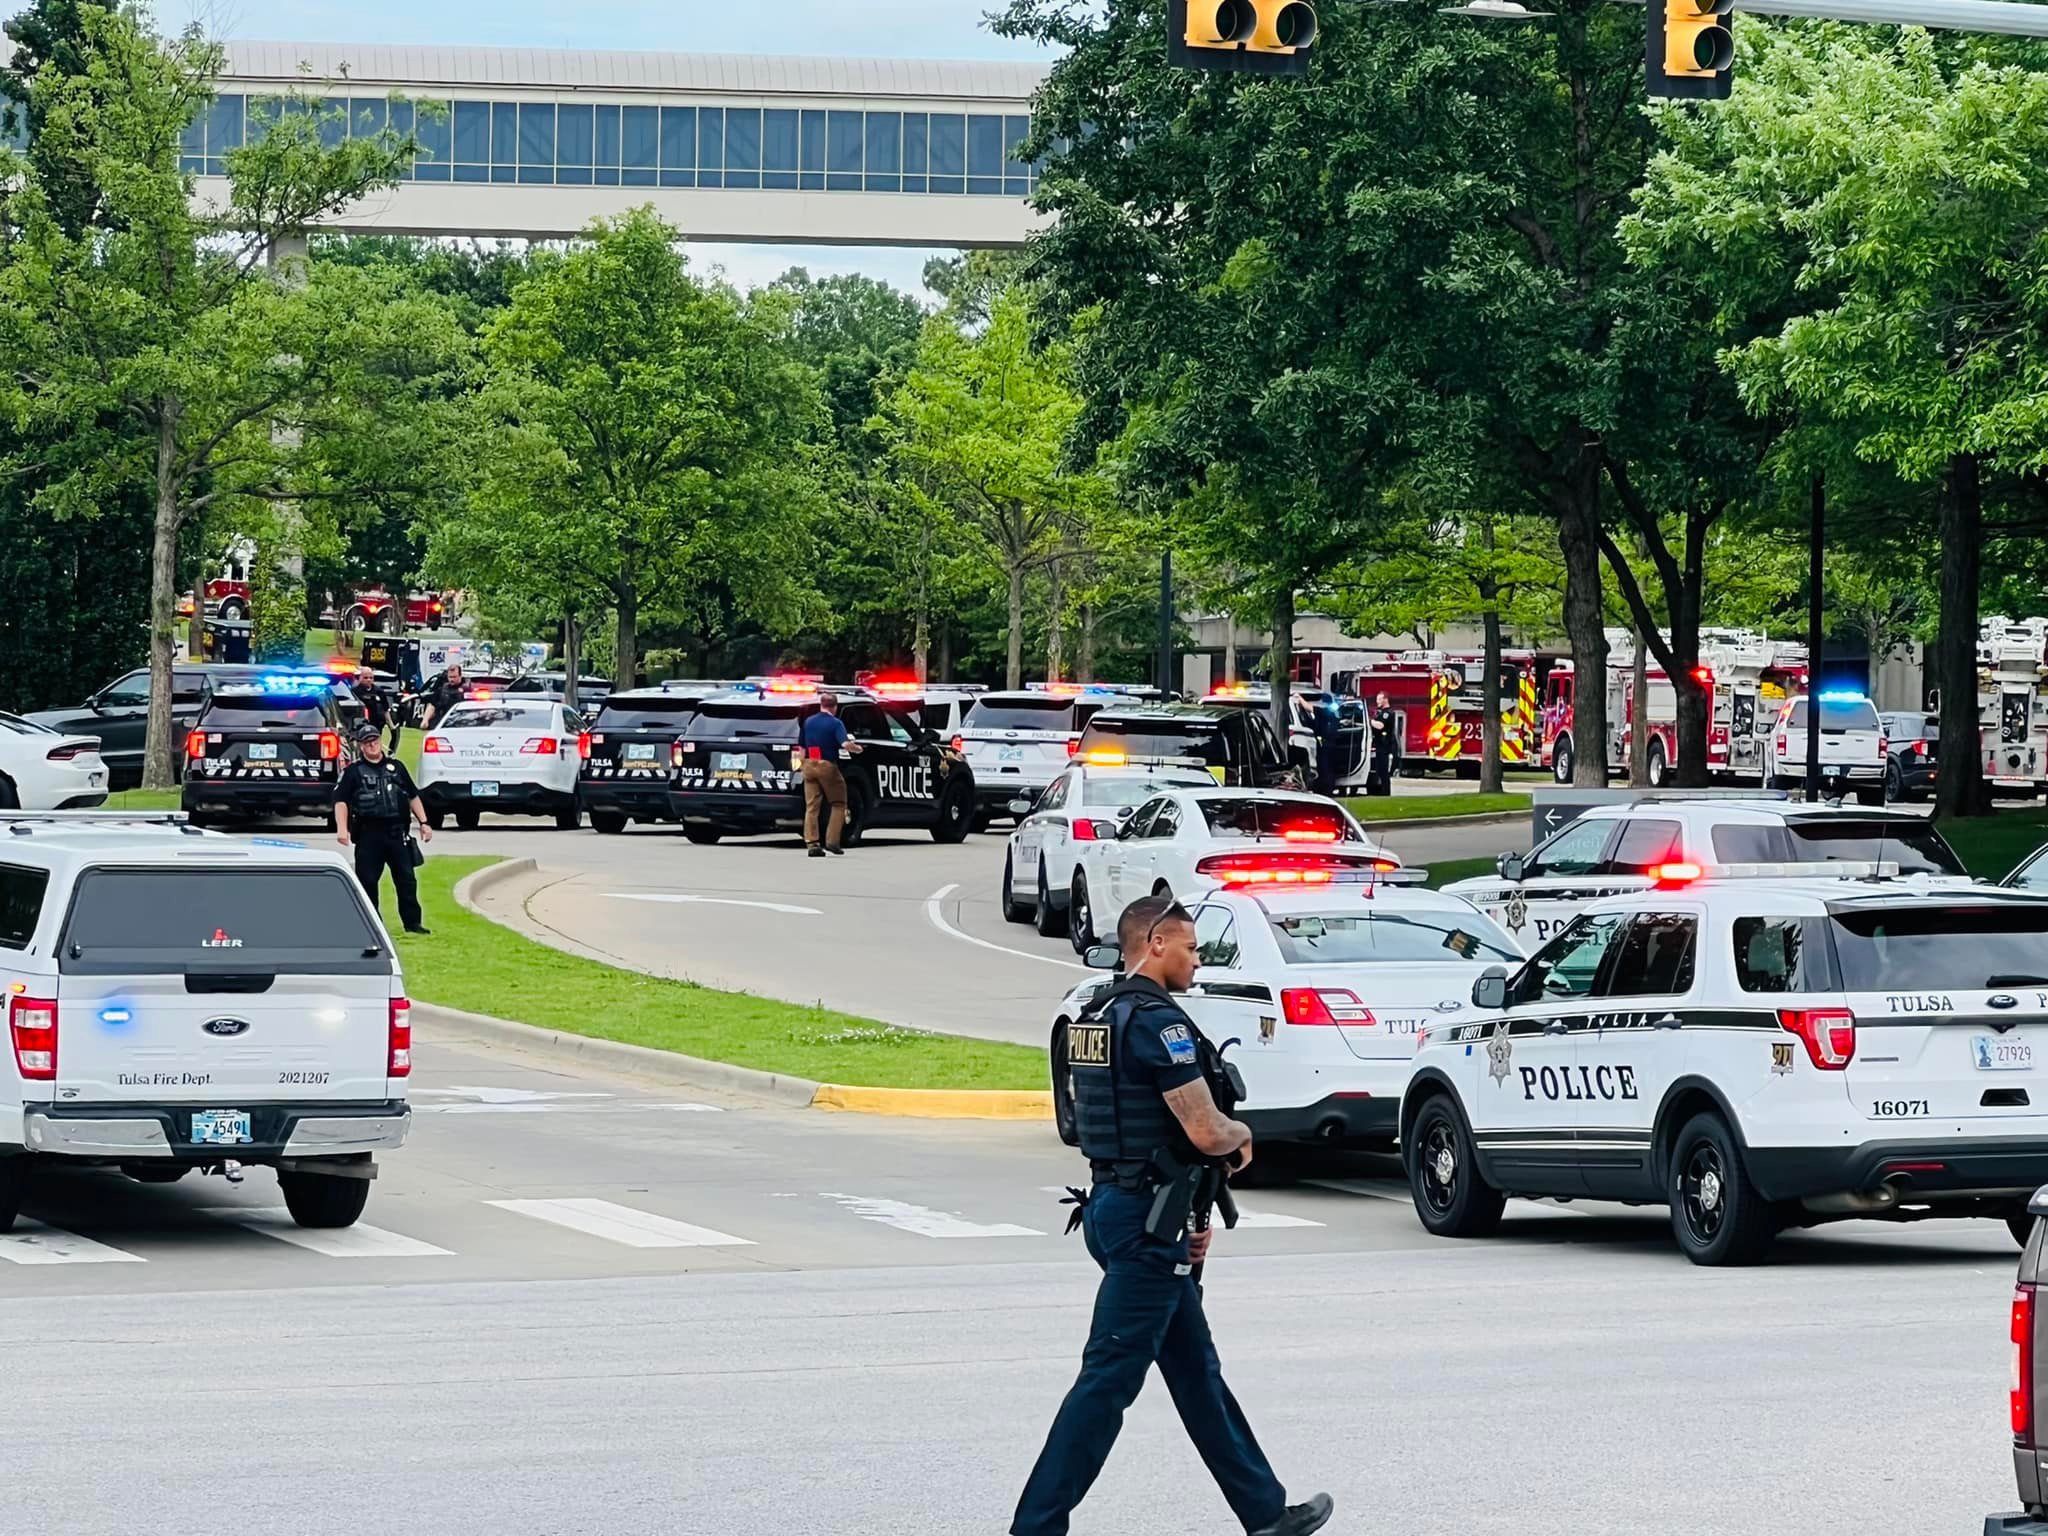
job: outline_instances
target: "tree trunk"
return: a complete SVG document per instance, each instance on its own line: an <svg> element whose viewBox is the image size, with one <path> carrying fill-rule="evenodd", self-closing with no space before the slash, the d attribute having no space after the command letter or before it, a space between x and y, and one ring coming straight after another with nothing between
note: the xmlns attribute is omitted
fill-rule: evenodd
<svg viewBox="0 0 2048 1536"><path fill-rule="evenodd" d="M1008 570L1008 619L1006 673L1006 689L1015 690L1022 686L1022 635L1024 588L1024 571L1021 562L1011 564Z"/></svg>
<svg viewBox="0 0 2048 1536"><path fill-rule="evenodd" d="M562 621L564 666L565 672L564 703L567 708L574 709L578 707L578 684L581 652L579 626L574 608L565 608Z"/></svg>
<svg viewBox="0 0 2048 1536"><path fill-rule="evenodd" d="M1238 651L1234 615L1226 612L1224 616L1225 629L1224 633L1223 676L1225 682L1238 682Z"/></svg>
<svg viewBox="0 0 2048 1536"><path fill-rule="evenodd" d="M1652 733L1648 728L1647 707L1649 664L1649 650L1646 636L1639 626L1632 631L1634 645L1628 725L1628 781L1633 788L1645 787L1648 782L1648 749Z"/></svg>
<svg viewBox="0 0 2048 1536"><path fill-rule="evenodd" d="M1572 483L1557 501L1560 551L1566 570L1564 621L1574 660L1573 747L1575 755L1573 783L1582 786L1604 786L1607 781L1608 723L1606 717L1606 681L1608 650L1604 634L1604 597L1600 573L1598 460L1587 451L1573 472Z"/></svg>
<svg viewBox="0 0 2048 1536"><path fill-rule="evenodd" d="M942 683L952 680L953 672L952 649L952 637L950 624L941 618L937 630L937 666L938 678Z"/></svg>
<svg viewBox="0 0 2048 1536"><path fill-rule="evenodd" d="M1096 615L1093 602L1084 602L1079 609L1075 676L1078 681L1085 683L1094 681Z"/></svg>
<svg viewBox="0 0 2048 1536"><path fill-rule="evenodd" d="M205 590L209 579L203 561L192 590L194 613L187 630L186 653L189 659L196 661L203 659L203 640L206 622Z"/></svg>
<svg viewBox="0 0 2048 1536"><path fill-rule="evenodd" d="M1959 454L1951 459L1939 500L1938 525L1942 548L1939 584L1938 676L1940 691L1940 734L1936 791L1937 817L1973 816L1987 809L1982 774L1976 655L1982 527L1979 466L1973 455ZM1811 658L1817 680L1820 657Z"/></svg>
<svg viewBox="0 0 2048 1536"><path fill-rule="evenodd" d="M176 436L179 414L175 402L166 402L158 418L155 508L152 547L149 648L149 693L142 782L144 788L162 790L173 787L173 722L171 712L175 638L176 560L181 511L175 479Z"/></svg>
<svg viewBox="0 0 2048 1536"><path fill-rule="evenodd" d="M1283 743L1291 741L1290 699L1293 659L1293 633L1296 609L1295 591L1290 576L1275 595L1273 607L1270 671L1271 690L1270 717L1275 730Z"/></svg>
<svg viewBox="0 0 2048 1536"><path fill-rule="evenodd" d="M1503 789L1501 708L1502 633L1498 601L1498 584L1491 576L1481 577L1477 585L1482 605L1483 643L1481 704L1482 710L1482 753L1479 772L1479 793L1500 794ZM1493 544L1490 524L1487 530L1487 543Z"/></svg>
<svg viewBox="0 0 2048 1536"><path fill-rule="evenodd" d="M634 688L638 662L637 641L637 582L632 566L628 562L622 565L620 585L617 592L614 669L614 686L621 691Z"/></svg>
<svg viewBox="0 0 2048 1536"><path fill-rule="evenodd" d="M1064 595L1063 570L1060 560L1052 560L1048 566L1049 597L1047 651L1047 681L1062 681L1065 674L1063 611Z"/></svg>

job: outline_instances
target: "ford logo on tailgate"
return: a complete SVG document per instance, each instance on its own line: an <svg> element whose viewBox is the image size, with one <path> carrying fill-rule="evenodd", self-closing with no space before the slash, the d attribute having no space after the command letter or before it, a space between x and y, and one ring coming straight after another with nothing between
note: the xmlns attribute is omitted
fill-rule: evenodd
<svg viewBox="0 0 2048 1536"><path fill-rule="evenodd" d="M250 1027L249 1022L243 1019L228 1017L219 1017L206 1021L202 1027L205 1032L216 1037L233 1037L246 1033Z"/></svg>
<svg viewBox="0 0 2048 1536"><path fill-rule="evenodd" d="M2017 998L2008 994L1998 994L1987 998L1987 1006L2001 1010L2014 1008L2017 1004Z"/></svg>

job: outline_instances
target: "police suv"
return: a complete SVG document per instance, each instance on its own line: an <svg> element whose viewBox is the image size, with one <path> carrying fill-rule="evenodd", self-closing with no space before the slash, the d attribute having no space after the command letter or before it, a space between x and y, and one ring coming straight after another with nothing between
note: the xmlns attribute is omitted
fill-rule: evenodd
<svg viewBox="0 0 2048 1536"><path fill-rule="evenodd" d="M577 744L580 760L577 793L594 829L605 834L623 833L629 821L654 822L677 819L672 793L683 762L680 739L706 697L728 690L731 684L670 682L657 687L611 693Z"/></svg>
<svg viewBox="0 0 2048 1536"><path fill-rule="evenodd" d="M1986 886L1964 887L1875 865L1842 865L1827 879L1798 866L1716 870L1589 906L1524 964L1483 974L1471 991L1472 1011L1425 1027L1401 1115L1401 1140L1416 1208L1426 1228L1442 1236L1481 1236L1496 1227L1508 1194L1668 1204L1679 1247L1700 1265L1754 1262L1781 1229L1852 1217L1990 1216L2021 1226L2026 1196L2048 1179L2048 899Z"/></svg>
<svg viewBox="0 0 2048 1536"><path fill-rule="evenodd" d="M702 700L678 743L672 803L691 842L716 843L721 837L801 829L804 820L803 751L798 741L801 723L822 708L816 683L773 681L727 691ZM858 690L835 690L842 724L861 752L844 754L839 763L847 785L846 844L854 846L867 831L889 827L926 828L941 844L963 841L974 820L975 780L962 754L921 726L917 700L882 700Z"/></svg>
<svg viewBox="0 0 2048 1536"><path fill-rule="evenodd" d="M1050 684L983 694L971 703L952 744L965 755L977 782L979 826L998 815L1016 815L1009 809L1012 800L1034 798L1062 772L1074 754L1083 729L1099 709L1142 696L1148 690L1122 690L1099 685Z"/></svg>
<svg viewBox="0 0 2048 1536"><path fill-rule="evenodd" d="M1651 888L1663 874L1712 865L1814 865L1816 874L1841 861L1895 863L1902 872L1967 878L1960 860L1927 819L1911 813L1855 809L1791 801L1776 791L1742 793L1725 791L1648 791L1632 802L1597 806L1558 830L1528 854L1502 854L1496 874L1452 882L1444 888L1475 903L1530 951L1561 932L1593 900Z"/></svg>
<svg viewBox="0 0 2048 1536"><path fill-rule="evenodd" d="M410 1021L396 950L343 859L332 851L238 841L200 831L178 816L90 812L0 816L0 988L4 988L8 1043L0 1052L0 1231L10 1227L39 1168L109 1165L144 1183L169 1183L197 1169L223 1172L229 1163L275 1167L287 1209L303 1227L347 1227L364 1210L376 1152L399 1147L409 1128ZM50 1184L47 1198L63 1198L64 1184Z"/></svg>
<svg viewBox="0 0 2048 1536"><path fill-rule="evenodd" d="M183 808L195 825L228 818L287 814L332 817L333 796L345 759L346 724L340 710L341 685L325 673L270 674L246 681L228 681L211 690L186 735L181 796Z"/></svg>

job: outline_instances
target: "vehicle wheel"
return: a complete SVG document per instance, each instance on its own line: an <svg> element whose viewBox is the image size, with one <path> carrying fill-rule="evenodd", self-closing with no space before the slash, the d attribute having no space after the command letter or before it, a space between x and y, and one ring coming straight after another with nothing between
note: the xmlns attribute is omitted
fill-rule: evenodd
<svg viewBox="0 0 2048 1536"><path fill-rule="evenodd" d="M459 829L466 831L476 830L480 824L481 811L471 808L459 808L454 813L454 818Z"/></svg>
<svg viewBox="0 0 2048 1536"><path fill-rule="evenodd" d="M1092 922L1093 914L1085 878L1078 870L1072 880L1068 913L1068 931L1071 944L1076 954L1084 954L1095 941Z"/></svg>
<svg viewBox="0 0 2048 1536"><path fill-rule="evenodd" d="M1013 862L1010 853L1006 851L1006 855L1001 890L1001 911L1006 922L1021 923L1030 921L1032 917L1030 910L1015 900L1013 881Z"/></svg>
<svg viewBox="0 0 2048 1536"><path fill-rule="evenodd" d="M0 1157L0 1233L9 1232L12 1228L26 1193L32 1168L32 1160L27 1156Z"/></svg>
<svg viewBox="0 0 2048 1536"><path fill-rule="evenodd" d="M176 1183L191 1171L190 1165L152 1162L138 1162L120 1164L120 1172L138 1183L161 1185Z"/></svg>
<svg viewBox="0 0 2048 1536"><path fill-rule="evenodd" d="M203 829L213 826L219 825L220 819L204 811L194 809L185 812L188 824L193 827Z"/></svg>
<svg viewBox="0 0 2048 1536"><path fill-rule="evenodd" d="M1570 736L1560 736L1555 743L1553 755L1553 775L1555 782L1567 785L1571 783L1574 769L1574 759Z"/></svg>
<svg viewBox="0 0 2048 1536"><path fill-rule="evenodd" d="M2023 1204L2011 1211L2004 1219L2009 1231L2017 1244L2024 1248L2032 1234L2036 1220Z"/></svg>
<svg viewBox="0 0 2048 1536"><path fill-rule="evenodd" d="M1886 787L1881 786L1875 788L1857 789L1856 796L1858 803L1867 806L1883 806L1888 798Z"/></svg>
<svg viewBox="0 0 2048 1536"><path fill-rule="evenodd" d="M342 627L345 632L356 634L364 633L367 629L367 616L360 608L351 608L344 616Z"/></svg>
<svg viewBox="0 0 2048 1536"><path fill-rule="evenodd" d="M1652 741L1648 748L1646 772L1649 786L1653 788L1663 788L1668 777L1668 768L1661 742Z"/></svg>
<svg viewBox="0 0 2048 1536"><path fill-rule="evenodd" d="M288 1210L297 1225L310 1228L342 1228L354 1225L366 1205L370 1187L369 1180L309 1173L279 1172L279 1185Z"/></svg>
<svg viewBox="0 0 2048 1536"><path fill-rule="evenodd" d="M842 846L849 849L860 846L865 831L868 818L868 810L865 791L856 784L848 784L846 820L842 840Z"/></svg>
<svg viewBox="0 0 2048 1536"><path fill-rule="evenodd" d="M1776 1234L1772 1209L1746 1176L1734 1135L1718 1112L1702 1112L1687 1122L1674 1142L1665 1178L1673 1226L1680 1248L1693 1263L1705 1266L1734 1266L1754 1263L1764 1254Z"/></svg>
<svg viewBox="0 0 2048 1536"><path fill-rule="evenodd" d="M975 812L973 793L963 785L957 784L942 795L939 805L937 819L932 828L932 836L935 842L942 844L957 844L963 842L969 833Z"/></svg>
<svg viewBox="0 0 2048 1536"><path fill-rule="evenodd" d="M440 831L446 822L446 813L444 809L430 808L427 812L428 824L433 831Z"/></svg>
<svg viewBox="0 0 2048 1536"><path fill-rule="evenodd" d="M1420 1110L1410 1139L1413 1149L1408 1168L1415 1209L1424 1227L1434 1235L1460 1238L1485 1237L1497 1230L1506 1197L1486 1183L1479 1172L1471 1138L1453 1101L1441 1093L1429 1099Z"/></svg>
<svg viewBox="0 0 2048 1536"><path fill-rule="evenodd" d="M19 796L17 788L13 780L4 774L0 774L0 810L12 810L20 808Z"/></svg>
<svg viewBox="0 0 2048 1536"><path fill-rule="evenodd" d="M591 826L598 833L608 835L617 835L625 832L629 819L623 814L615 811L592 810L589 816Z"/></svg>
<svg viewBox="0 0 2048 1536"><path fill-rule="evenodd" d="M685 824L684 833L686 840L695 845L706 846L719 844L723 834L720 829L694 824Z"/></svg>
<svg viewBox="0 0 2048 1536"><path fill-rule="evenodd" d="M1071 1076L1066 1059L1068 1020L1062 1018L1055 1021L1049 1044L1052 1104L1056 1130L1063 1144L1079 1147L1078 1121L1073 1101Z"/></svg>
<svg viewBox="0 0 2048 1536"><path fill-rule="evenodd" d="M582 820L582 813L580 805L573 805L565 809L557 810L554 818L557 829L564 830L576 830L580 828Z"/></svg>
<svg viewBox="0 0 2048 1536"><path fill-rule="evenodd" d="M1043 860L1041 859L1037 887L1037 905L1034 915L1035 931L1042 936L1052 938L1060 937L1065 927L1065 914L1055 907L1050 897Z"/></svg>
<svg viewBox="0 0 2048 1536"><path fill-rule="evenodd" d="M1902 773L1895 759L1888 759L1885 772L1884 795L1885 801L1903 801L1906 797Z"/></svg>
<svg viewBox="0 0 2048 1536"><path fill-rule="evenodd" d="M230 598L222 601L218 609L218 618L229 621L239 621L248 617L246 606L238 598Z"/></svg>

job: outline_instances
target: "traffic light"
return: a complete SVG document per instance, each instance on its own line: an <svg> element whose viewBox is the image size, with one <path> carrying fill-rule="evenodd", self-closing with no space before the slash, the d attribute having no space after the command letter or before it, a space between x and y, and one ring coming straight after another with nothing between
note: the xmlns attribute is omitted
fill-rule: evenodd
<svg viewBox="0 0 2048 1536"><path fill-rule="evenodd" d="M1733 0L1648 0L1647 75L1649 96L1671 99L1727 99L1732 87L1733 35Z"/></svg>
<svg viewBox="0 0 2048 1536"><path fill-rule="evenodd" d="M1305 75L1317 30L1316 12L1305 0L1169 0L1168 61L1176 66L1198 70Z"/></svg>

